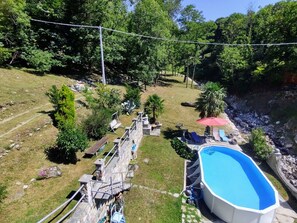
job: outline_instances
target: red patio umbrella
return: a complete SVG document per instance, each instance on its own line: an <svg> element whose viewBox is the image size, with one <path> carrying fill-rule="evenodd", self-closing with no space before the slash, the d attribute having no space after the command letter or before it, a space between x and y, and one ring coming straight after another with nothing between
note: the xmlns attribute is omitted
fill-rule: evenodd
<svg viewBox="0 0 297 223"><path fill-rule="evenodd" d="M208 126L208 127L207 126L204 134L206 135L210 135L211 134L210 132L210 128L208 131L207 128L209 128L209 126L222 126L228 124L228 121L224 119L216 117L208 117L204 118L196 120L197 123ZM218 135L217 137L219 137Z"/></svg>
<svg viewBox="0 0 297 223"><path fill-rule="evenodd" d="M207 117L205 118L204 118L196 120L197 123L208 126L222 126L228 124L228 121L225 119L220 118L216 117Z"/></svg>

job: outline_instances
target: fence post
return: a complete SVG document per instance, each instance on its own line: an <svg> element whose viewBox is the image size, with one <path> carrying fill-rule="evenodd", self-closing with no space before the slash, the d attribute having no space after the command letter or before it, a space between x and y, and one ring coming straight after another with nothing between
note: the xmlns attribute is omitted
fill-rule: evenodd
<svg viewBox="0 0 297 223"><path fill-rule="evenodd" d="M93 175L85 174L81 176L79 180L81 186L84 185L83 189L81 190L81 194L86 196L87 201L90 206L94 206L93 205L92 190L91 185Z"/></svg>
<svg viewBox="0 0 297 223"><path fill-rule="evenodd" d="M105 181L105 160L103 159L97 159L94 163L96 167L96 171L95 172L96 176L96 180L101 181Z"/></svg>
<svg viewBox="0 0 297 223"><path fill-rule="evenodd" d="M119 139L115 139L113 142L115 147L116 145L116 150L115 153L116 151L120 159L122 158L121 143L121 139L117 138Z"/></svg>

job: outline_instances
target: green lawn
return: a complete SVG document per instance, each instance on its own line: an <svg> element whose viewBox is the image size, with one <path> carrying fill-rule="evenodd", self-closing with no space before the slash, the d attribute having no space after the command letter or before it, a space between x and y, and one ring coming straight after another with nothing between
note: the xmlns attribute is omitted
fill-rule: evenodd
<svg viewBox="0 0 297 223"><path fill-rule="evenodd" d="M172 148L169 142L172 138L180 133L175 126L178 123L183 123L185 127L192 131L197 131L202 133L203 127L194 122L198 118L198 114L193 108L180 106L180 103L186 101L193 102L200 92L195 89L185 88L182 82L182 77L177 77L173 76L163 80L167 87L151 87L143 96L143 102L149 94L156 93L165 100L165 112L158 119L163 125L160 137L152 136L145 136L139 149L138 153L137 164L139 167L132 182L133 184L145 186L154 189L162 190L174 193L180 193L183 188L184 164L184 159L180 158ZM139 188L134 188L125 195L125 213L128 222L153 222L168 223L181 221L181 198L175 198L169 195L154 192ZM148 163L143 161L148 159Z"/></svg>

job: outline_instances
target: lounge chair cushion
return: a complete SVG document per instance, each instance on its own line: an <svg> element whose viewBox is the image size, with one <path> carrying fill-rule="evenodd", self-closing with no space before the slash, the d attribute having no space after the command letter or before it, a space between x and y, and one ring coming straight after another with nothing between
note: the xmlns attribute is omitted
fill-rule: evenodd
<svg viewBox="0 0 297 223"><path fill-rule="evenodd" d="M227 138L223 129L220 129L219 131L219 135L222 141L227 142L230 140Z"/></svg>
<svg viewBox="0 0 297 223"><path fill-rule="evenodd" d="M220 137L218 132L218 128L214 127L213 130L213 136L216 141L220 141Z"/></svg>
<svg viewBox="0 0 297 223"><path fill-rule="evenodd" d="M203 138L200 136L196 134L198 133L194 132L191 132L191 136L192 140L196 143L203 143Z"/></svg>

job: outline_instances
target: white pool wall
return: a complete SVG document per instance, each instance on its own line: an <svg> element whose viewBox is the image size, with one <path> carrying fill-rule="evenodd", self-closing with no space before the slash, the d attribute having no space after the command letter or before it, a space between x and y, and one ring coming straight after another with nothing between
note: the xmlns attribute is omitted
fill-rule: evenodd
<svg viewBox="0 0 297 223"><path fill-rule="evenodd" d="M229 149L233 149L226 146L214 145L209 146L202 147L199 153L199 159L201 171L201 184L203 192L203 196L204 200L210 211L223 220L228 223L272 223L275 216L276 208L279 207L279 202L278 193L270 182L256 164L250 157L239 151L243 155L249 158L252 163L257 167L261 174L266 180L270 185L274 191L275 197L275 204L263 210L259 210L241 207L237 206L218 196L214 193L204 180L203 163L201 159L200 152L205 148L213 146L218 147L225 147Z"/></svg>

